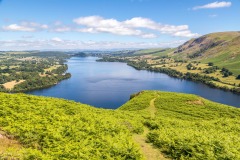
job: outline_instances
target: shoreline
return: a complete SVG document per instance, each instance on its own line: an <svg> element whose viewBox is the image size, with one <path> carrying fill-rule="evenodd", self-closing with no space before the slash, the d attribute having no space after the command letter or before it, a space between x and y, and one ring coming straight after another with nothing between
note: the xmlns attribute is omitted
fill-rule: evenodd
<svg viewBox="0 0 240 160"><path fill-rule="evenodd" d="M152 72L158 73L162 73L168 75L168 76L180 79L189 80L195 82L199 82L206 85L211 88L214 88L219 89L224 91L234 93L232 94L240 95L240 88L229 88L226 86L218 86L213 82L218 82L220 81L216 78L211 76L204 75L204 76L197 73L190 73L192 72L183 73L174 69L161 67L153 67L150 65L146 63L142 66L135 62L127 60L115 58L112 58L112 59L108 57L107 59L100 59L96 62L117 62L126 63L127 65L132 67L136 69L137 70L146 70ZM222 81L221 83L223 83Z"/></svg>

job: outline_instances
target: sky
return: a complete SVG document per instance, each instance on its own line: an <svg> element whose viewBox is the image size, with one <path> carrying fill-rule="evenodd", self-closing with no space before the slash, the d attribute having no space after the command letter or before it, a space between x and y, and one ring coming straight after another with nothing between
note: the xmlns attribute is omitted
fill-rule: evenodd
<svg viewBox="0 0 240 160"><path fill-rule="evenodd" d="M224 1L206 0L0 0L0 50L92 50L150 48L158 48L175 47L185 42L190 39L213 32L236 31L240 31L240 0L228 0Z"/></svg>

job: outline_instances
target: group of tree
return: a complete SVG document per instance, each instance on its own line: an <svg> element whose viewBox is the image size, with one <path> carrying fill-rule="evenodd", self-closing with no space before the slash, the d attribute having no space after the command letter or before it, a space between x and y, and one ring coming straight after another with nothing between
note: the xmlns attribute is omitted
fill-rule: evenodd
<svg viewBox="0 0 240 160"><path fill-rule="evenodd" d="M227 77L232 75L234 74L230 71L228 71L230 70L226 68L222 68L221 72L224 77Z"/></svg>
<svg viewBox="0 0 240 160"><path fill-rule="evenodd" d="M196 70L198 68L195 66L191 63L190 63L185 67L189 70Z"/></svg>
<svg viewBox="0 0 240 160"><path fill-rule="evenodd" d="M214 73L218 70L220 69L220 68L216 66L214 66L204 69L203 73L210 74L210 73Z"/></svg>
<svg viewBox="0 0 240 160"><path fill-rule="evenodd" d="M238 79L240 80L240 75L239 75L235 78Z"/></svg>
<svg viewBox="0 0 240 160"><path fill-rule="evenodd" d="M24 55L25 54L14 55L9 58L0 61L0 91L5 92L21 92L36 89L45 88L53 85L64 79L71 77L71 73L66 73L68 66L64 64L66 56L61 54L57 57L58 52L39 52L35 54L31 53ZM15 81L19 81L24 80L22 83L15 85L13 89L9 90L4 88L3 84L8 82ZM49 53L49 57L46 56ZM35 58L32 58L33 54Z"/></svg>

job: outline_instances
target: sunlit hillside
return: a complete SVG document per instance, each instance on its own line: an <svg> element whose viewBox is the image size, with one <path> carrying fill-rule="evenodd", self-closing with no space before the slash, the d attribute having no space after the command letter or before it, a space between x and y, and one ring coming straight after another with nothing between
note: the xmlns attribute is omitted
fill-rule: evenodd
<svg viewBox="0 0 240 160"><path fill-rule="evenodd" d="M0 122L1 134L0 141L2 144L0 148L0 155L1 159L145 159L149 159L149 155L144 151L143 147L147 147L149 153L159 155L163 158L174 159L239 159L240 140L239 135L240 125L239 121L240 113L239 109L215 103L193 95L153 91L144 91L132 96L131 100L117 110L112 110L100 109L71 101L61 99L32 96L21 94L0 94L1 101L0 108Z"/></svg>

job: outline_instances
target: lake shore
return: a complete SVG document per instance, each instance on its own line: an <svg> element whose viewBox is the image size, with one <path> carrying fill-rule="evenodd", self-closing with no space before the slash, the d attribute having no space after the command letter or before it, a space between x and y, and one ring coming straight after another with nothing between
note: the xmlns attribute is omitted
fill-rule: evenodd
<svg viewBox="0 0 240 160"><path fill-rule="evenodd" d="M102 108L116 109L128 101L130 96L135 93L145 90L155 90L195 94L216 102L233 106L239 107L240 101L239 95L209 87L204 84L187 80L171 77L166 74L141 70L137 70L125 63L118 63L104 62L102 63L96 62L97 57L72 57L67 62L68 68L68 72L71 73L72 77L66 80L62 81L58 84L49 88L32 91L26 93L30 94L54 97L62 98L72 100L83 103Z"/></svg>
<svg viewBox="0 0 240 160"><path fill-rule="evenodd" d="M175 78L177 78L194 81L196 82L200 82L210 87L232 92L232 93L240 95L240 87L235 85L230 85L229 83L223 82L217 77L210 75L203 75L195 72L191 72L191 70L187 71L184 72L179 69L176 67L166 67L165 65L161 66L153 65L146 62L140 61L134 61L127 59L129 58L106 57L108 58L103 57L103 58L98 60L98 62L120 62L125 63L130 66L138 70L146 70L158 73L163 73Z"/></svg>

